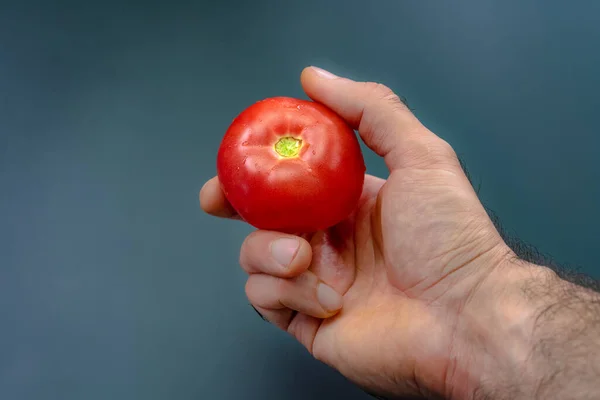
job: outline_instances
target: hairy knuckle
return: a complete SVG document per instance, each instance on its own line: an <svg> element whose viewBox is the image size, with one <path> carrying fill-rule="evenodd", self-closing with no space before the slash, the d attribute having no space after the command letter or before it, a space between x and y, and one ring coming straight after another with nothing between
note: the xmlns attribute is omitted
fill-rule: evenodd
<svg viewBox="0 0 600 400"><path fill-rule="evenodd" d="M373 98L377 100L381 100L394 106L395 107L404 107L404 104L396 93L391 89L387 86L383 84L375 82L368 82L364 85L366 85L367 91Z"/></svg>
<svg viewBox="0 0 600 400"><path fill-rule="evenodd" d="M393 91L388 87L385 85L381 83L375 82L367 82L366 85L370 92L382 98L392 95L394 95Z"/></svg>
<svg viewBox="0 0 600 400"><path fill-rule="evenodd" d="M385 102L390 105L394 108L400 109L404 109L405 107L404 103L401 100L398 95L393 92L389 89L388 90L387 88L388 92L382 92L382 96L381 99Z"/></svg>
<svg viewBox="0 0 600 400"><path fill-rule="evenodd" d="M395 94L390 88L385 85L380 83L376 83L375 88L375 92L382 98L386 98L393 97L396 95Z"/></svg>
<svg viewBox="0 0 600 400"><path fill-rule="evenodd" d="M365 90L369 93L375 93L378 89L380 84L375 82L365 82L363 83Z"/></svg>

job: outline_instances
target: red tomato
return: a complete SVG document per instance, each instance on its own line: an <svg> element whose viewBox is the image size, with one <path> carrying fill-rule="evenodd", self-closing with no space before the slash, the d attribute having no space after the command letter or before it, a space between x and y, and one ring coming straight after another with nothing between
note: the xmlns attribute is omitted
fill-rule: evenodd
<svg viewBox="0 0 600 400"><path fill-rule="evenodd" d="M356 207L362 191L365 169L364 159L356 135L343 119L322 104L304 100L282 97L276 97L260 101L247 108L234 120L223 138L217 157L217 170L222 190L233 207L246 222L260 229L299 233L313 232L331 227L348 217Z"/></svg>

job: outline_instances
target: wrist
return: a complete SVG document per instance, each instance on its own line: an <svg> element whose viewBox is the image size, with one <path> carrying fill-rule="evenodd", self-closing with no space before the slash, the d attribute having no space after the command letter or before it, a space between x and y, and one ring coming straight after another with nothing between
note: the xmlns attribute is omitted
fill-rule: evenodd
<svg viewBox="0 0 600 400"><path fill-rule="evenodd" d="M600 297L595 293L563 281L549 268L523 262L515 257L510 257L498 265L482 283L465 306L457 327L454 356L457 361L454 373L449 377L448 386L452 391L447 397L476 399L487 398L535 399L552 397L554 381L558 375L564 374L565 361L582 355L578 348L568 349L574 337L581 336L598 312L597 308L590 309L590 304L600 304ZM590 337L586 344L591 346L598 345L594 351L599 351L600 322L594 331L584 333ZM577 360L569 365L588 365Z"/></svg>
<svg viewBox="0 0 600 400"><path fill-rule="evenodd" d="M511 393L505 394L512 399L525 398L535 385L535 378L531 372L526 370L527 358L533 345L532 336L536 306L521 298L521 286L524 282L537 279L537 276L546 272L542 267L520 268L507 260L495 267L480 285L463 309L456 330L454 352L456 369L448 378L448 388L452 391L445 397L455 399L468 399L491 398L503 385L510 386ZM524 396L513 392L517 387Z"/></svg>

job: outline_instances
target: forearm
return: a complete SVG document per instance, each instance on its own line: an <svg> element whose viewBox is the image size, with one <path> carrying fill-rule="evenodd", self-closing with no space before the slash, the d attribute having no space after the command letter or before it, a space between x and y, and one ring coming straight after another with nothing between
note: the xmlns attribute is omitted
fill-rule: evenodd
<svg viewBox="0 0 600 400"><path fill-rule="evenodd" d="M534 307L534 317L531 323L532 332L531 337L532 346L528 362L536 381L534 399L600 399L600 294L561 279L554 273L546 269L535 278L522 284L523 298Z"/></svg>
<svg viewBox="0 0 600 400"><path fill-rule="evenodd" d="M518 261L512 261L496 269L482 285L465 309L463 319L457 329L457 360L460 356L468 362L459 364L449 383L450 392L447 397L479 399L583 399L600 398L600 294L561 279L549 269Z"/></svg>

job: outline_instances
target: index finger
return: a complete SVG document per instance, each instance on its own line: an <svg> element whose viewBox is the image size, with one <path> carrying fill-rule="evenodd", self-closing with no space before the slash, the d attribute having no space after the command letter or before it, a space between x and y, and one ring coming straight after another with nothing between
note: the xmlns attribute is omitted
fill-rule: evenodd
<svg viewBox="0 0 600 400"><path fill-rule="evenodd" d="M200 205L204 212L217 217L241 220L241 218L225 197L225 195L221 189L218 177L215 176L206 182L200 191L199 196Z"/></svg>
<svg viewBox="0 0 600 400"><path fill-rule="evenodd" d="M424 162L446 164L450 159L453 166L455 157L447 143L426 128L413 114L393 91L384 85L373 82L358 82L345 78L338 77L324 70L314 67L308 67L302 72L301 82L305 92L310 98L327 106L343 118L351 126L358 131L365 144L372 150L384 159L390 170L400 169L408 167L423 168Z"/></svg>

